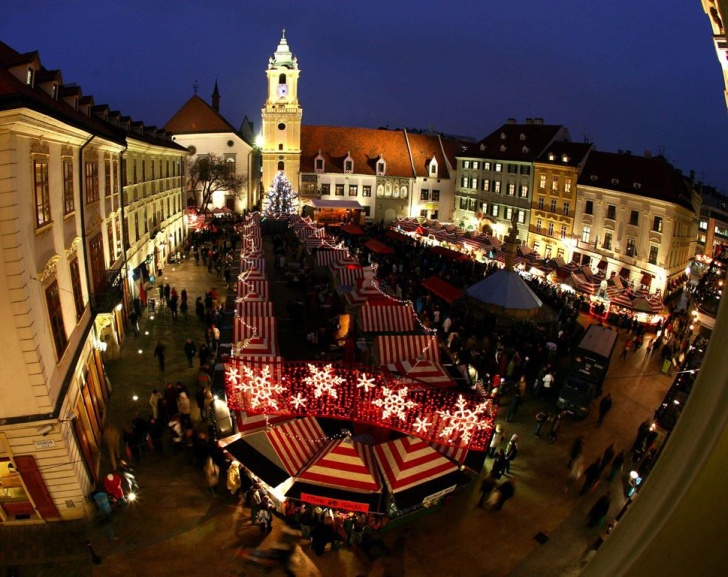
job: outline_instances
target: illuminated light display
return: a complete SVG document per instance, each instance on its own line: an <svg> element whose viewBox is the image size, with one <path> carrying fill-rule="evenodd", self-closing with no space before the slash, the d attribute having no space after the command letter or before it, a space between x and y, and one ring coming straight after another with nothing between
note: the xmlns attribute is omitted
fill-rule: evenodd
<svg viewBox="0 0 728 577"><path fill-rule="evenodd" d="M497 409L490 399L484 401L476 397L426 385L413 389L403 385L400 379L385 371L378 371L372 367L321 362L284 361L280 362L250 361L233 358L224 366L228 405L231 410L244 411L250 414L326 417L365 423L401 431L436 443L482 451L488 447Z"/></svg>

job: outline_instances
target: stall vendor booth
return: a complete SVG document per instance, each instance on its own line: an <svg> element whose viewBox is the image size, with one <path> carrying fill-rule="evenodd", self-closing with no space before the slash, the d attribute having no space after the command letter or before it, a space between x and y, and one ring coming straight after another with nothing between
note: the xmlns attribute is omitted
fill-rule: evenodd
<svg viewBox="0 0 728 577"><path fill-rule="evenodd" d="M348 224L359 225L363 224L363 208L358 201L352 200L316 199L309 199L303 207L302 212L304 217L309 217L314 221L321 224L336 225Z"/></svg>

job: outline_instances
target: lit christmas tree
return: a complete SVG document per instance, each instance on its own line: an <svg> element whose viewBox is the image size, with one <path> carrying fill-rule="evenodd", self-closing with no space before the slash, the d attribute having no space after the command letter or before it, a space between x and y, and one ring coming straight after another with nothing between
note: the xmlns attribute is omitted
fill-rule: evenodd
<svg viewBox="0 0 728 577"><path fill-rule="evenodd" d="M263 204L263 212L265 216L274 216L290 214L296 214L299 208L298 195L293 189L290 183L281 170L279 171L274 178L271 186L268 191Z"/></svg>

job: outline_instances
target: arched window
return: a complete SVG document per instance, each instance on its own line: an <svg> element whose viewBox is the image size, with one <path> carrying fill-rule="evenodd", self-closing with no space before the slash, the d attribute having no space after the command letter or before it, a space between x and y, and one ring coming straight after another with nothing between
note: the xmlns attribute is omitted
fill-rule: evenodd
<svg viewBox="0 0 728 577"><path fill-rule="evenodd" d="M281 84L286 84L286 75L283 73L279 75L279 79L278 83Z"/></svg>
<svg viewBox="0 0 728 577"><path fill-rule="evenodd" d="M278 171L284 171L284 163L283 161L279 161L277 167Z"/></svg>

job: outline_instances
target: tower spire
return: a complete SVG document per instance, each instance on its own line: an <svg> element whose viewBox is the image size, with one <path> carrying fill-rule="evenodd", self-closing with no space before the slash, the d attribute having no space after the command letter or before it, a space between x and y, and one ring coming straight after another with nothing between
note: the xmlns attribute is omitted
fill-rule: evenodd
<svg viewBox="0 0 728 577"><path fill-rule="evenodd" d="M220 94L219 92L217 79L216 79L212 96L212 107L215 111L219 113L220 98Z"/></svg>

